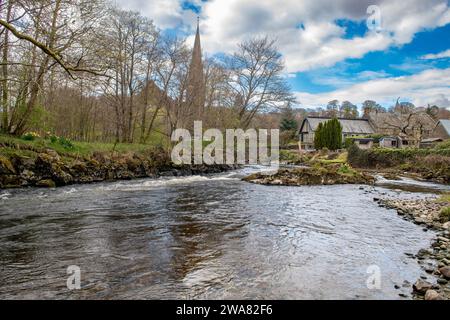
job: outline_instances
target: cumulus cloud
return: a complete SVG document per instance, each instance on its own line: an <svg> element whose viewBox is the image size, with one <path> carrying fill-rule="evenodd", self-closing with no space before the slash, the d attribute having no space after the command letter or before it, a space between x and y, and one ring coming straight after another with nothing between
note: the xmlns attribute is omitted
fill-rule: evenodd
<svg viewBox="0 0 450 320"><path fill-rule="evenodd" d="M411 42L416 33L428 28L435 28L450 23L450 9L446 0L432 0L428 1L416 0L405 1L379 0L337 0L332 2L323 0L286 0L282 1L264 0L210 0L203 5L202 18L203 41L206 49L211 52L233 51L238 43L247 37L259 34L268 34L277 38L280 50L284 55L288 72L300 72L322 67L329 67L348 58L361 58L368 52L384 50L392 46L402 45ZM367 7L373 4L378 5L381 11L381 33L370 32L351 38L345 37L346 31L345 26L339 26L335 21L343 19L361 23L367 19Z"/></svg>
<svg viewBox="0 0 450 320"><path fill-rule="evenodd" d="M305 92L297 92L296 96L303 106L312 107L325 106L327 102L336 99L341 101L348 100L354 103L360 104L368 99L375 100L380 103L387 105L392 105L398 97L409 100L418 106L423 106L429 103L449 108L450 104L448 97L450 97L450 68L446 69L430 69L414 75L408 76L375 79L359 83L331 92L316 94L312 94Z"/></svg>
<svg viewBox="0 0 450 320"><path fill-rule="evenodd" d="M152 19L158 27L163 29L179 27L186 22L186 14L182 8L180 0L115 0L114 2L120 7L126 10L138 11L143 15Z"/></svg>
<svg viewBox="0 0 450 320"><path fill-rule="evenodd" d="M321 67L329 67L348 58L360 58L369 52L384 50L392 46L402 45L411 42L415 34L426 29L439 27L450 23L450 9L447 0L395 0L285 0L281 1L265 0L211 0L207 1L194 0L190 2L201 8L203 43L205 50L211 54L219 52L232 52L241 41L250 36L268 34L278 39L279 48L285 59L288 73L306 71ZM137 10L153 19L160 28L173 28L181 25L188 28L195 24L195 13L189 10L183 10L182 0L115 0L125 9ZM368 18L367 9L371 5L376 5L380 8L381 18L381 32L369 32L352 37L346 37L346 27L338 25L336 21L345 20L363 23Z"/></svg>
<svg viewBox="0 0 450 320"><path fill-rule="evenodd" d="M277 38L279 49L283 55L286 64L285 77L292 77L298 72L308 71L312 76L312 82L331 85L337 88L335 91L323 94L297 93L299 100L306 106L322 106L332 99L349 100L355 103L360 103L369 98L385 104L392 104L399 95L419 105L430 103L450 107L449 69L432 69L433 60L450 57L450 50L436 54L429 54L413 61L406 61L401 65L391 67L410 72L410 76L392 78L383 71L375 72L367 71L352 75L336 72L336 74L321 74L320 70L332 69L349 58L360 58L370 52L380 51L410 43L418 32L443 26L450 23L450 8L447 0L334 0L285 0L281 1L267 0L190 0L201 9L202 44L206 54L233 52L238 44L250 36L267 35ZM183 0L116 0L123 8L136 10L154 20L159 28L179 28L190 31L194 30L196 13L183 9ZM376 5L380 8L381 18L381 32L367 31L349 35L346 28L347 23L338 23L338 21L354 22L362 25L368 17L367 8L371 5ZM192 36L188 41L193 42Z"/></svg>

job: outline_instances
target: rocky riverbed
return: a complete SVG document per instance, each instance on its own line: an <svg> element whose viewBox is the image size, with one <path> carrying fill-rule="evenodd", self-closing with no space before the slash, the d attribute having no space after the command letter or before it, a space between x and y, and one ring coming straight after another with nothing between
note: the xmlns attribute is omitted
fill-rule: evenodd
<svg viewBox="0 0 450 320"><path fill-rule="evenodd" d="M14 154L9 157L0 156L0 189L27 187L31 186L40 187L52 187L83 183L117 180L129 180L137 178L168 176L183 176L216 173L236 169L236 166L222 165L174 165L164 153L153 153L143 154L133 153L118 155L112 155L104 153L97 153L88 157L71 157L60 155L53 150L49 149L29 157Z"/></svg>
<svg viewBox="0 0 450 320"><path fill-rule="evenodd" d="M324 165L308 167L303 167L288 169L281 169L276 172L271 174L265 173L257 173L249 176L243 179L245 181L258 184L267 185L301 186L308 185L324 185L347 184L373 184L374 180L373 176L353 170L352 168L344 164L331 164L329 165Z"/></svg>
<svg viewBox="0 0 450 320"><path fill-rule="evenodd" d="M417 260L429 277L424 276L412 285L413 294L416 299L435 300L446 300L450 299L450 223L447 218L442 213L450 204L444 201L439 201L435 198L416 200L380 199L375 198L379 205L388 208L397 210L398 214L405 219L413 222L424 227L424 230L432 229L438 232L438 236L432 244L431 248L421 250L416 254L407 254Z"/></svg>

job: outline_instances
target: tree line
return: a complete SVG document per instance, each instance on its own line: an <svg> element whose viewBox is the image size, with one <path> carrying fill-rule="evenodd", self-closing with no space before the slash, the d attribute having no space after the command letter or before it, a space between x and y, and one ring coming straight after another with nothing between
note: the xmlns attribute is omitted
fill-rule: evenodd
<svg viewBox="0 0 450 320"><path fill-rule="evenodd" d="M1 2L0 9L0 101L0 132L19 136L30 130L55 134L82 141L129 142L150 143L155 136L169 137L175 128L188 127L195 120L204 120L204 127L227 128L239 127L246 128L255 124L256 118L261 112L286 106L295 100L282 74L284 65L274 40L267 37L251 38L239 44L234 54L204 59L204 79L206 91L205 112L201 119L196 118L194 107L187 102L188 74L192 51L185 38L164 33L155 26L153 21L136 12L120 10L107 0L9 0Z"/></svg>

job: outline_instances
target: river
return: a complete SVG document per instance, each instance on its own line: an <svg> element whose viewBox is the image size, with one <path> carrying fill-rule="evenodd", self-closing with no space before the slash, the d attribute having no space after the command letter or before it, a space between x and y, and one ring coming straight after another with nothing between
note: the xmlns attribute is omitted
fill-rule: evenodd
<svg viewBox="0 0 450 320"><path fill-rule="evenodd" d="M428 194L423 190L413 193L390 186L363 187L353 185L297 187L263 186L242 182L239 178L259 168L246 168L239 171L204 177L163 178L69 186L56 189L34 189L0 190L0 299L399 299L399 292L410 296L411 286L397 290L405 281L414 282L423 272L415 260L405 255L428 247L435 234L398 217L394 211L379 207L372 199L381 195L400 197L423 197ZM81 273L81 290L67 290L68 266L79 266ZM367 288L368 268L375 265L380 272L381 288Z"/></svg>

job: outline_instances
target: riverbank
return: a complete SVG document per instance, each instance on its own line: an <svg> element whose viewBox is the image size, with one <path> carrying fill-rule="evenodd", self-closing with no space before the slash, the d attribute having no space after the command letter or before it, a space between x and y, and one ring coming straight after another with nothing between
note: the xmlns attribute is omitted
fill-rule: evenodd
<svg viewBox="0 0 450 320"><path fill-rule="evenodd" d="M449 142L445 142L431 149L417 149L413 148L405 149L396 149L376 148L369 150L362 150L353 144L348 150L348 163L361 170L375 170L392 175L408 175L425 180L446 184L450 184L450 146Z"/></svg>
<svg viewBox="0 0 450 320"><path fill-rule="evenodd" d="M417 280L412 287L414 298L418 299L433 300L446 300L450 299L450 196L446 195L439 198L431 198L423 200L374 199L380 206L397 210L398 215L402 216L406 220L410 221L418 225L424 226L424 230L432 229L439 234L429 249L421 249L416 255L410 254L412 258L415 258L426 273L435 280L431 280L427 277L423 277Z"/></svg>
<svg viewBox="0 0 450 320"><path fill-rule="evenodd" d="M71 143L72 147L63 146L59 141L52 142L43 140L30 142L12 139L0 141L0 189L28 187L52 187L95 182L119 180L129 180L137 178L168 176L182 176L217 173L234 169L238 166L220 165L176 165L172 163L168 154L163 148L135 145L128 147L124 145L119 146L119 151L114 149L118 146L111 145L111 151L106 151L102 148L96 148L103 151L94 151L98 144L78 146Z"/></svg>

